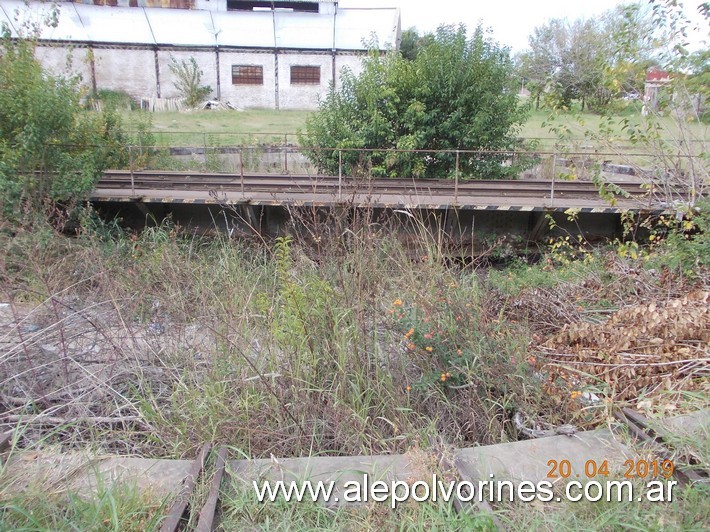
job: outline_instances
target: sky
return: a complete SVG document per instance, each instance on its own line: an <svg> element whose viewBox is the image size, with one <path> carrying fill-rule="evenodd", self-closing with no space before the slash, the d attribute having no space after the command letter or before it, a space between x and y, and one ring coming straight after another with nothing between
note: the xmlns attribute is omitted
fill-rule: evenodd
<svg viewBox="0 0 710 532"><path fill-rule="evenodd" d="M420 32L433 31L441 24L457 23L464 22L469 28L475 27L480 20L485 27L490 27L496 40L505 45L509 45L514 53L526 49L528 36L534 28L543 24L551 18L568 18L572 20L582 17L587 18L594 17L615 6L630 1L612 0L441 0L340 0L339 5L343 7L400 7L402 28L416 27ZM685 3L695 5L696 1Z"/></svg>

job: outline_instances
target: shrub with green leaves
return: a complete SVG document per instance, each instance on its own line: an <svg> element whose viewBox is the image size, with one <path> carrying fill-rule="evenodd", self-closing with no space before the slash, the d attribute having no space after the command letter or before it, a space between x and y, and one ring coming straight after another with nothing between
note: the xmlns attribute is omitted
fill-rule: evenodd
<svg viewBox="0 0 710 532"><path fill-rule="evenodd" d="M681 220L676 218L663 216L651 232L652 247L661 252L649 258L650 265L657 267L666 267L672 270L683 274L687 277L694 278L700 275L710 264L710 200L705 199L698 202L695 208ZM658 243L658 248L654 245Z"/></svg>
<svg viewBox="0 0 710 532"><path fill-rule="evenodd" d="M441 26L433 36L422 43L412 61L396 53L381 54L375 50L364 60L362 73L358 76L348 71L343 72L341 89L330 93L320 104L319 110L308 118L305 134L298 138L309 159L323 171L334 174L339 170L339 149L382 150L371 152L345 151L341 155L345 171L349 173L360 168L374 176L407 177L451 177L456 169L456 153L405 153L391 150L511 150L517 145L516 130L526 120L527 108L519 105L509 50L489 38L480 25L468 39L465 26ZM498 178L517 175L520 168L504 164L509 154L460 154L459 166L461 175L484 178Z"/></svg>
<svg viewBox="0 0 710 532"><path fill-rule="evenodd" d="M187 106L194 107L205 99L212 91L212 87L202 85L202 78L203 72L199 67L195 58L191 56L188 60L177 61L175 58L171 58L171 62L168 66L175 77L174 85L184 99Z"/></svg>
<svg viewBox="0 0 710 532"><path fill-rule="evenodd" d="M88 103L92 104L96 103L100 104L100 108L114 110L136 110L140 108L140 104L135 100L126 91L107 89L99 89L90 99Z"/></svg>
<svg viewBox="0 0 710 532"><path fill-rule="evenodd" d="M126 164L125 136L118 116L112 112L98 114L82 112L80 101L79 79L51 75L44 71L34 56L34 40L12 40L6 31L0 42L0 210L8 219L15 219L29 207L32 212L47 201L67 203L82 197L92 188L102 169Z"/></svg>

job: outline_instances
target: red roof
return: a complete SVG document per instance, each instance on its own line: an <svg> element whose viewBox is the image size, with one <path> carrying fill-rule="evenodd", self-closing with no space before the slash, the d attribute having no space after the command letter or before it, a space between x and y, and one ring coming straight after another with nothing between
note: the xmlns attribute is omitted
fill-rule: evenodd
<svg viewBox="0 0 710 532"><path fill-rule="evenodd" d="M646 76L646 81L670 81L670 75L667 71L659 70L661 69L652 68L647 71Z"/></svg>

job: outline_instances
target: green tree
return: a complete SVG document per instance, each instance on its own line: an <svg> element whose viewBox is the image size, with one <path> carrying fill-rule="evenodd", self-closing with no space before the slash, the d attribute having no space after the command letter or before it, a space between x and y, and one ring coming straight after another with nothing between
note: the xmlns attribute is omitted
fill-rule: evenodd
<svg viewBox="0 0 710 532"><path fill-rule="evenodd" d="M540 107L541 96L552 92L563 105L571 100L571 94L566 94L560 90L559 75L565 63L565 57L567 46L567 33L564 21L557 19L552 19L547 24L534 28L533 33L528 37L529 49L521 54L519 70L521 76L527 80L527 87L536 103L536 108Z"/></svg>
<svg viewBox="0 0 710 532"><path fill-rule="evenodd" d="M402 32L400 47L400 52L405 59L414 60L416 57L418 49L419 34L415 28L408 28Z"/></svg>
<svg viewBox="0 0 710 532"><path fill-rule="evenodd" d="M646 73L649 68L658 65L655 42L655 31L650 9L642 3L635 4L621 5L603 14L604 40L611 45L606 47L606 56L601 58L603 62L606 87L616 95L628 94L643 95Z"/></svg>
<svg viewBox="0 0 710 532"><path fill-rule="evenodd" d="M85 113L80 105L79 79L53 76L44 71L34 57L35 42L31 39L12 39L6 27L0 42L0 212L10 219L16 218L25 208L38 209L47 201L66 203L81 198L92 188L102 169L109 166L119 167L126 162L125 140L118 117L113 113Z"/></svg>
<svg viewBox="0 0 710 532"><path fill-rule="evenodd" d="M399 53L382 55L374 50L364 61L362 73L358 76L346 71L343 76L341 89L331 93L320 103L319 110L307 119L306 134L299 139L311 161L322 171L337 173L339 168L339 150L348 148L378 150L374 152L341 152L346 170L354 173L358 167L375 176L445 177L453 175L457 157L452 153L417 154L390 150L510 150L516 146L516 131L527 117L527 109L520 106L517 97L517 84L509 51L488 37L480 26L467 38L466 27L442 26L422 44L413 60L404 59ZM463 175L493 178L516 174L517 168L502 164L507 157L502 154L461 154L459 168Z"/></svg>
<svg viewBox="0 0 710 532"><path fill-rule="evenodd" d="M561 19L551 19L545 24L534 29L529 38L529 49L521 54L520 75L528 80L528 87L539 108L541 96L548 106L554 108L569 108L573 100L578 100L583 108L601 112L616 98L626 93L642 93L646 69L653 64L653 47L649 45L649 35L653 34L651 11L638 3L616 7L596 19L578 19L572 22Z"/></svg>
<svg viewBox="0 0 710 532"><path fill-rule="evenodd" d="M400 44L400 52L403 58L408 60L412 60L416 59L419 49L433 39L433 34L427 33L420 35L416 29L413 27L403 31Z"/></svg>
<svg viewBox="0 0 710 532"><path fill-rule="evenodd" d="M701 118L703 92L707 94L708 49L690 53L689 48L695 31L703 38L707 36L710 11L703 3L698 9L702 18L699 25L688 18L682 5L676 0L649 0L646 9L650 16L648 29L641 33L631 31L623 24L614 27L610 40L616 43L617 54L605 58L604 69L606 87L621 89L628 75L628 64L642 64L647 60L657 61L660 69L669 73L669 82L659 89L658 101L654 103L646 102L642 116L618 116L612 107L603 110L598 127L584 129L584 137L599 143L601 151L618 152L620 161L632 167L639 178L654 185L654 196L667 208L677 210L677 216L697 214L696 205L707 195L710 184L709 152L706 130L690 127ZM634 151L646 154L641 159L618 151L619 142L637 146ZM596 180L602 185L604 180L600 174Z"/></svg>
<svg viewBox="0 0 710 532"><path fill-rule="evenodd" d="M686 61L688 65L689 75L687 78L687 86L689 93L693 95L695 110L700 120L707 122L710 114L707 107L710 102L710 49L703 49L695 52L689 55Z"/></svg>

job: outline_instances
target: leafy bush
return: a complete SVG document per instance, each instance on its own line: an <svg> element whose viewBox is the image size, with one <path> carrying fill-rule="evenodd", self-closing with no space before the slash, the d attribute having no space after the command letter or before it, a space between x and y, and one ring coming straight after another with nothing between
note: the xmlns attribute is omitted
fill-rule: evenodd
<svg viewBox="0 0 710 532"><path fill-rule="evenodd" d="M176 78L174 85L184 99L186 103L189 107L194 107L208 96L212 91L212 87L201 85L203 72L199 67L194 57L191 56L188 60L178 61L172 57L169 67Z"/></svg>
<svg viewBox="0 0 710 532"><path fill-rule="evenodd" d="M118 110L135 110L139 108L138 102L135 101L128 93L119 90L99 89L96 93L90 100L95 101L100 103L103 109Z"/></svg>
<svg viewBox="0 0 710 532"><path fill-rule="evenodd" d="M329 94L320 104L320 109L307 120L306 134L298 138L309 159L322 170L333 174L339 170L339 148L382 150L373 152L342 151L343 164L350 170L363 167L374 176L391 176L442 177L454 174L457 156L452 153L404 153L390 150L508 150L516 146L515 131L526 118L527 109L519 106L509 51L489 38L479 26L468 40L465 27L441 26L433 36L422 43L413 61L405 59L399 54L381 55L374 50L364 61L363 71L358 77L346 70L342 78L342 88ZM518 168L502 165L509 156L502 154L467 154L460 157L459 168L464 175L498 178L517 174Z"/></svg>
<svg viewBox="0 0 710 532"><path fill-rule="evenodd" d="M651 256L649 260L650 265L657 267L665 267L691 278L697 277L710 266L710 200L705 199L698 202L693 210L682 220L670 217L662 217L651 233L651 241L656 244L651 247L660 253Z"/></svg>
<svg viewBox="0 0 710 532"><path fill-rule="evenodd" d="M53 76L45 73L34 57L34 42L30 40L13 41L7 32L0 42L0 211L10 219L16 218L27 206L33 212L47 201L69 203L84 196L93 186L102 169L110 166L117 167L126 164L125 139L119 117L114 113L92 114L84 113L81 108L78 79Z"/></svg>

